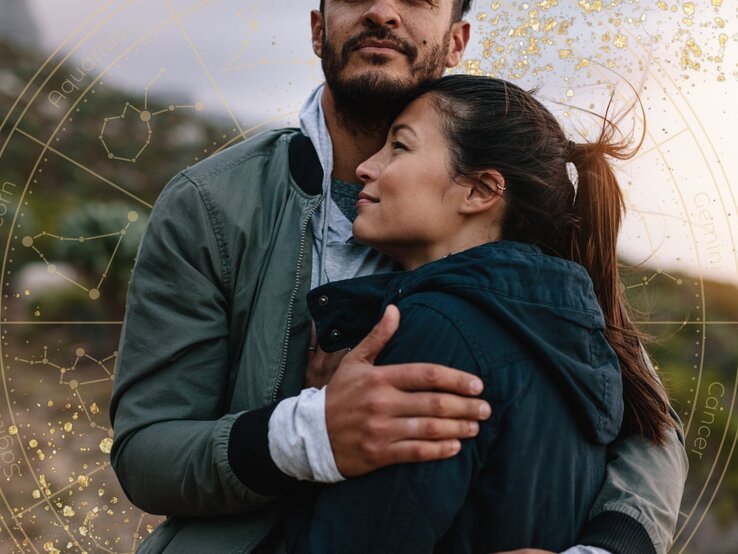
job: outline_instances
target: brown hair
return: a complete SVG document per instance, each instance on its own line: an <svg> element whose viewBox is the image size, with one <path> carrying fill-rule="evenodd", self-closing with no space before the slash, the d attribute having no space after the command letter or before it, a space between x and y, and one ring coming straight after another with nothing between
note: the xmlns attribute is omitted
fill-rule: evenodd
<svg viewBox="0 0 738 554"><path fill-rule="evenodd" d="M629 135L619 139L618 125L606 116L602 117L602 128L597 141L576 144L567 138L555 117L531 94L508 82L499 79L452 74L425 87L421 93L430 95L443 119L444 131L452 152L452 173L471 177L486 169L497 169L505 179L505 211L502 217L501 238L535 244L547 253L580 263L589 273L606 322L606 337L618 356L622 372L626 422L635 432L656 443L663 443L667 429L674 425L665 388L646 363L641 343L644 337L631 321L628 303L621 288L616 251L617 238L625 208L622 194L608 158L627 159L633 156L640 145L629 147ZM567 162L572 162L578 175L576 190L567 170Z"/></svg>

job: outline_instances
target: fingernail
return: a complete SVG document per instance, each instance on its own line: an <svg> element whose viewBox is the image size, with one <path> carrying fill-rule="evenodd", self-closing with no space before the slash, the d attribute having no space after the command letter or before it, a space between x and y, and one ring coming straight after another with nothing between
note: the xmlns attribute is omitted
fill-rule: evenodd
<svg viewBox="0 0 738 554"><path fill-rule="evenodd" d="M480 416L484 419L488 418L491 414L491 409L488 403L481 403L479 407L479 412Z"/></svg>
<svg viewBox="0 0 738 554"><path fill-rule="evenodd" d="M451 451L454 455L455 454L461 449L461 445L460 442L455 440L455 441L452 442L451 447Z"/></svg>
<svg viewBox="0 0 738 554"><path fill-rule="evenodd" d="M479 424L476 422L471 421L473 422L469 422L469 433L473 435L476 435L479 431Z"/></svg>
<svg viewBox="0 0 738 554"><path fill-rule="evenodd" d="M481 380L477 379L474 379L470 381L469 388L472 394L478 394L482 392L483 388L483 384Z"/></svg>

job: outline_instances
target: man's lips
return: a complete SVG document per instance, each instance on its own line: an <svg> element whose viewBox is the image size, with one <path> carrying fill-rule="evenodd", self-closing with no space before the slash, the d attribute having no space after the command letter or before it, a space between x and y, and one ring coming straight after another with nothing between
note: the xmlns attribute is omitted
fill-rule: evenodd
<svg viewBox="0 0 738 554"><path fill-rule="evenodd" d="M366 53L377 53L384 54L394 52L405 54L404 50L398 45L390 41L372 40L364 40L357 46L356 50Z"/></svg>

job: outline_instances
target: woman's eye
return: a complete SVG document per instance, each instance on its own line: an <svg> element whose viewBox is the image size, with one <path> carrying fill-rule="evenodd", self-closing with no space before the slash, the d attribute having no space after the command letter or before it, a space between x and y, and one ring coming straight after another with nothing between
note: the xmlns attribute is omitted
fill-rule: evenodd
<svg viewBox="0 0 738 554"><path fill-rule="evenodd" d="M403 150L407 151L408 150L407 146L402 143L398 141L394 141L391 143L393 150Z"/></svg>

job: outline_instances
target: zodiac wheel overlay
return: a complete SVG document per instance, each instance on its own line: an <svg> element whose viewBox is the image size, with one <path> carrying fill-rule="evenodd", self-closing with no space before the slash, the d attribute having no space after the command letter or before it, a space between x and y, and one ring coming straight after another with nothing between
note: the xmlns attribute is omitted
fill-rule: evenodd
<svg viewBox="0 0 738 554"><path fill-rule="evenodd" d="M4 253L0 286L0 550L11 552L132 552L163 518L141 512L128 501L109 464L113 434L108 407L124 310L124 297L136 249L157 196L169 176L160 170L162 156L175 156L184 168L269 126L296 125L294 95L304 97L321 78L306 46L287 56L271 50L273 43L295 41L288 25L274 31L265 25L275 14L299 12L306 42L310 3L281 0L108 0L79 14L77 27L25 79L9 111L0 115L0 238ZM542 92L574 130L582 130L576 107L598 111L609 94L628 96L628 88L611 84L627 79L638 90L647 120L644 145L634 159L619 165L629 211L621 243L629 259L644 263L625 274L624 285L643 314L638 316L643 329L658 339L652 353L684 425L690 470L672 552L692 552L719 523L726 476L736 469L738 354L715 348L715 337L738 339L738 314L726 315L711 283L715 275L738 284L736 196L729 179L734 162L724 156L731 137L721 126L734 119L706 118L691 87L714 88L727 105L721 86L735 77L724 58L737 30L734 14L719 1L665 3L579 1L565 7L555 0L476 3L470 16L474 34L472 50L457 71L494 75L533 85L545 82ZM668 296L691 299L690 309L658 310L659 318L648 317L649 307ZM214 21L223 21L216 50L208 46L199 28ZM239 94L252 98L260 108L247 117L241 115ZM660 364L661 357L678 349L679 368ZM123 74L141 75L126 89L119 86ZM674 23L674 31L656 39L653 31ZM198 83L192 96L178 92L186 82ZM715 34L713 44L696 31Z"/></svg>

